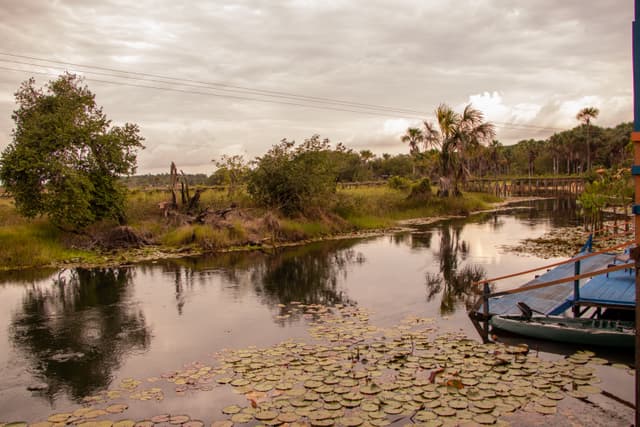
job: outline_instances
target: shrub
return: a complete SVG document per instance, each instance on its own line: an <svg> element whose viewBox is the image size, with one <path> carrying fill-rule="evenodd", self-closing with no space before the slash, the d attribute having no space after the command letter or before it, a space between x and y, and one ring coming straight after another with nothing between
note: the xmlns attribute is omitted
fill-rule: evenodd
<svg viewBox="0 0 640 427"><path fill-rule="evenodd" d="M431 199L433 194L432 195L430 180L427 178L423 178L420 182L412 186L411 192L407 198L413 201L426 201Z"/></svg>
<svg viewBox="0 0 640 427"><path fill-rule="evenodd" d="M268 207L279 209L286 215L290 216L304 212L309 209L324 206L336 191L336 184L338 176L338 168L334 159L336 151L330 150L329 140L320 140L317 134L297 147L293 141L282 140L280 144L273 146L264 156L257 158L257 167L249 174L248 192L258 204Z"/></svg>
<svg viewBox="0 0 640 427"><path fill-rule="evenodd" d="M408 190L411 186L411 181L408 179L403 177L397 176L392 176L388 181L388 186L393 189L398 190Z"/></svg>

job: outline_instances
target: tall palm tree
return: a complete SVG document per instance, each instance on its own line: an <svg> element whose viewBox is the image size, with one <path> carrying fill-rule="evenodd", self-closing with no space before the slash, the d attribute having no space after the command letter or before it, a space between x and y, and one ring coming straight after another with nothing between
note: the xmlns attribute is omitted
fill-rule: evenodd
<svg viewBox="0 0 640 427"><path fill-rule="evenodd" d="M409 144L410 154L413 155L419 153L419 146L424 140L424 134L420 128L415 128L409 127L406 132L401 138L402 142Z"/></svg>
<svg viewBox="0 0 640 427"><path fill-rule="evenodd" d="M599 109L592 107L585 107L576 114L576 119L585 125L587 130L587 158L586 171L590 170L591 166L591 158L590 135L590 130L591 120L597 118L599 114Z"/></svg>
<svg viewBox="0 0 640 427"><path fill-rule="evenodd" d="M491 141L495 134L495 129L492 123L484 122L483 112L474 108L470 104L466 106L461 114L455 112L452 108L445 104L441 104L435 112L439 130L431 123L425 121L425 143L441 149L440 157L441 175L453 184L453 190L455 194L459 193L458 182L463 179L469 174L468 160L464 157L472 148L482 143ZM441 193L448 194L446 189Z"/></svg>
<svg viewBox="0 0 640 427"><path fill-rule="evenodd" d="M409 145L410 153L412 157L412 175L415 176L416 170L416 157L420 154L420 150L419 146L424 140L424 134L420 128L415 128L409 127L406 132L401 138L402 142L407 142Z"/></svg>

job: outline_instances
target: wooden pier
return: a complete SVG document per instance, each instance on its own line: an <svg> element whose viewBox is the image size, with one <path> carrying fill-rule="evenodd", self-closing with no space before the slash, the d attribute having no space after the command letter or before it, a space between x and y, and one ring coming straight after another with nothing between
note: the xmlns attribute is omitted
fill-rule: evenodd
<svg viewBox="0 0 640 427"><path fill-rule="evenodd" d="M546 178L529 177L525 178L479 178L467 180L463 187L465 191L489 193L500 197L515 196L554 196L577 195L584 191L585 187L585 179L577 177L564 177Z"/></svg>
<svg viewBox="0 0 640 427"><path fill-rule="evenodd" d="M635 271L635 265L628 255L612 252L629 246L634 241L630 241L596 252L585 251L567 260L538 268L477 282L475 286L483 286L483 293L469 313L474 325L484 340L489 340L489 319L495 315L520 315L519 303L523 303L538 313L545 315L559 315L572 308L573 317L582 317L590 308L596 308L595 316L599 316L603 309L610 308L635 310L635 275L628 272ZM500 291L491 290L491 285L501 280L532 273L543 270L547 271L517 288Z"/></svg>

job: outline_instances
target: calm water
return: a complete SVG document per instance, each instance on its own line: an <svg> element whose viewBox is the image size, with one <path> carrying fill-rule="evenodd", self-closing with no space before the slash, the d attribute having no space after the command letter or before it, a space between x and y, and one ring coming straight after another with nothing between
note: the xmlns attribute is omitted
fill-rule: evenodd
<svg viewBox="0 0 640 427"><path fill-rule="evenodd" d="M0 420L38 420L53 412L76 408L83 397L114 387L124 378L144 379L182 368L184 364L201 360L210 363L210 355L220 349L271 345L290 338L306 338L306 319L299 317L280 318L281 305L294 301L323 304L354 304L372 310L371 322L383 326L392 325L411 314L436 318L441 329L465 330L470 337L479 338L466 314L466 306L475 300L476 292L469 284L470 280L506 274L554 261L506 253L499 246L516 244L520 239L539 236L554 227L575 221L567 202L543 201L523 205L521 209L476 216L468 220L449 221L404 233L357 240L338 240L283 250L273 254L240 253L146 263L112 270L33 271L0 276ZM175 397L168 392L164 402L132 404L127 417L145 417L173 410L210 420L224 404L243 401L240 397L221 395L216 390L193 397ZM499 286L510 287L522 282L515 279ZM44 389L30 392L34 385Z"/></svg>

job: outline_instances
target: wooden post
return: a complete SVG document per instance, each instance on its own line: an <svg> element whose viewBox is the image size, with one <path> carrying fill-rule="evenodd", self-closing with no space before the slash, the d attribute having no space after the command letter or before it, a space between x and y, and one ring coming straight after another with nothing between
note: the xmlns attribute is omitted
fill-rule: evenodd
<svg viewBox="0 0 640 427"><path fill-rule="evenodd" d="M633 211L635 218L635 233L636 247L632 254L636 264L636 281L635 288L636 298L635 309L636 329L635 352L635 403L636 409L635 426L640 427L640 313L640 277L639 273L640 265L640 173L638 169L640 166L640 30L636 24L640 19L640 0L634 0L635 10L632 26L633 91L634 95L634 131L631 136L634 147L634 165L632 168L632 172L635 182L635 204L633 207Z"/></svg>
<svg viewBox="0 0 640 427"><path fill-rule="evenodd" d="M484 301L483 308L484 319L485 325L484 324L485 337L483 337L485 343L488 339L489 335L489 303L490 287L489 283L484 283L483 288L483 297Z"/></svg>
<svg viewBox="0 0 640 427"><path fill-rule="evenodd" d="M579 317L580 311L578 303L580 296L580 279L575 279L574 282L574 298L573 313L574 317ZM580 262L579 260L574 263L574 275L577 276L580 274Z"/></svg>

